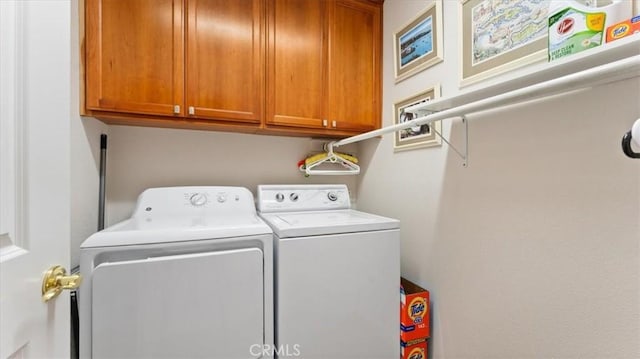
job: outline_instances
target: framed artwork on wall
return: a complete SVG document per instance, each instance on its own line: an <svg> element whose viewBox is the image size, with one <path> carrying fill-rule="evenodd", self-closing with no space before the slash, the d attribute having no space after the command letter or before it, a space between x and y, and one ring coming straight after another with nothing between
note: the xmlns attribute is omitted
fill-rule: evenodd
<svg viewBox="0 0 640 359"><path fill-rule="evenodd" d="M442 0L434 0L424 11L405 25L400 29L394 33L394 56L395 82L397 83L431 66L443 61L443 37L442 14Z"/></svg>
<svg viewBox="0 0 640 359"><path fill-rule="evenodd" d="M411 127L406 129L395 132L394 143L394 150L395 152L419 148L441 146L442 142L441 138L435 132L441 133L441 121L436 121L429 124ZM440 96L440 85L437 85L422 92L397 102L393 105L393 121L394 125L406 122L414 119L414 114L405 112L404 109L410 106L429 101Z"/></svg>
<svg viewBox="0 0 640 359"><path fill-rule="evenodd" d="M547 21L548 9L550 0L530 0L508 1L480 0L460 0L459 13L460 34L461 74L460 88L510 70L547 58Z"/></svg>

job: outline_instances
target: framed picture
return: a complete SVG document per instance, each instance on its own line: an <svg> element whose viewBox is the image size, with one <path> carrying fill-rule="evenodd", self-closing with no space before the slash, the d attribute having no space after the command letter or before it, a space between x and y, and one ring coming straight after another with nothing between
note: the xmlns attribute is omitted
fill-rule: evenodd
<svg viewBox="0 0 640 359"><path fill-rule="evenodd" d="M459 17L460 31L461 77L460 88L490 77L547 58L547 21L548 9L550 0L521 0L517 1L471 0L460 0L460 13Z"/></svg>
<svg viewBox="0 0 640 359"><path fill-rule="evenodd" d="M436 121L429 124L411 127L406 129L395 132L394 143L394 151L403 151L417 148L441 146L442 140L435 132L441 133L441 121ZM425 91L395 103L393 107L393 118L394 124L404 123L415 118L414 114L405 112L404 109L410 106L429 101L440 96L440 85L437 85Z"/></svg>
<svg viewBox="0 0 640 359"><path fill-rule="evenodd" d="M435 0L425 10L395 33L394 34L394 49L395 79L396 83L401 81L443 60L442 0Z"/></svg>

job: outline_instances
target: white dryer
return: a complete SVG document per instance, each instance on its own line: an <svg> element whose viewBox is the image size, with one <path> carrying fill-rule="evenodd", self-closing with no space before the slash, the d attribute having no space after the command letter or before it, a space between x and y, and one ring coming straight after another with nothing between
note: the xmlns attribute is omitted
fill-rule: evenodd
<svg viewBox="0 0 640 359"><path fill-rule="evenodd" d="M295 354L304 359L391 359L400 356L399 335L400 267L399 221L350 209L349 191L345 185L260 185L258 189L258 207L261 217L274 229L276 348L285 356Z"/></svg>
<svg viewBox="0 0 640 359"><path fill-rule="evenodd" d="M272 231L256 214L253 196L247 189L236 187L174 187L148 189L141 194L131 218L90 236L81 246L81 271L85 279L79 291L80 319L80 358L207 358L220 359L265 357L263 348L273 346L273 296Z"/></svg>

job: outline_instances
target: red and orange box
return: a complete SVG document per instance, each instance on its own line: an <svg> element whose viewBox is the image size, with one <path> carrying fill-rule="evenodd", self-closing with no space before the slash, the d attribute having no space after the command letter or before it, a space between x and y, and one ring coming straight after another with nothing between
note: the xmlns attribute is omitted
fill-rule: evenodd
<svg viewBox="0 0 640 359"><path fill-rule="evenodd" d="M401 341L408 343L418 339L427 339L430 335L430 325L429 320L430 316L429 293L426 289L420 287L405 278L401 278L401 298L400 313Z"/></svg>
<svg viewBox="0 0 640 359"><path fill-rule="evenodd" d="M614 41L636 33L640 33L640 15L639 15L632 18L622 22L613 25L607 28L606 35L606 43Z"/></svg>
<svg viewBox="0 0 640 359"><path fill-rule="evenodd" d="M426 338L422 338L408 342L401 341L401 359L426 359L427 357L428 344Z"/></svg>

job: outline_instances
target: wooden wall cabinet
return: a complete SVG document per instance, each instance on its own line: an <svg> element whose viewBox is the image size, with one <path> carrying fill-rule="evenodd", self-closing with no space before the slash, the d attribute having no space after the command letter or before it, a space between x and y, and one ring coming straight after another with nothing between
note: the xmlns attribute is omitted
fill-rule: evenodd
<svg viewBox="0 0 640 359"><path fill-rule="evenodd" d="M300 135L344 136L374 129L380 126L381 3L364 0L85 0L85 84L84 113L112 124L191 128Z"/></svg>
<svg viewBox="0 0 640 359"><path fill-rule="evenodd" d="M299 130L325 134L339 133L344 135L372 130L380 127L381 45L381 5L366 1L346 0L316 1L282 0L267 0L267 91L266 128L295 128Z"/></svg>
<svg viewBox="0 0 640 359"><path fill-rule="evenodd" d="M263 0L85 0L86 38L86 109L96 111L98 116L104 115L101 111L120 113L220 120L235 122L260 124L263 115L264 61L264 42L260 39L264 31ZM136 124L145 123L138 117L134 117Z"/></svg>
<svg viewBox="0 0 640 359"><path fill-rule="evenodd" d="M263 0L187 0L186 90L187 115L199 118L231 120L237 122L260 124L263 115L264 83L264 42L261 37L264 32Z"/></svg>
<svg viewBox="0 0 640 359"><path fill-rule="evenodd" d="M86 0L85 5L86 56L85 60L86 80L85 88L86 94L85 100L87 110L98 110L167 116L184 115L184 10L181 0L138 0L130 1L108 0Z"/></svg>

